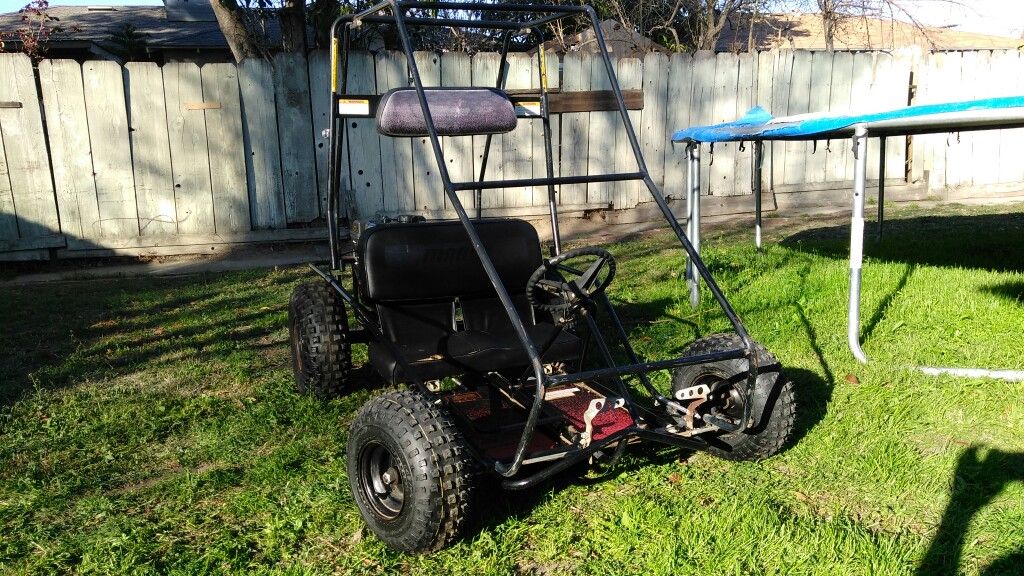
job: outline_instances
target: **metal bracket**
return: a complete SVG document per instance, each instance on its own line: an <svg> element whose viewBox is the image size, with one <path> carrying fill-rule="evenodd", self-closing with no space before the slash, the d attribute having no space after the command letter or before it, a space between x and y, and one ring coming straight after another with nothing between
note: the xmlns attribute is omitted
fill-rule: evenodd
<svg viewBox="0 0 1024 576"><path fill-rule="evenodd" d="M622 398L598 398L591 401L587 409L584 413L584 419L585 429L580 439L580 448L586 448L591 444L593 432L593 420L597 415L606 410L612 410L621 408L625 406L625 400Z"/></svg>
<svg viewBox="0 0 1024 576"><path fill-rule="evenodd" d="M675 393L675 398L681 401L694 399L704 397L710 392L710 387L706 385L697 385L681 389Z"/></svg>

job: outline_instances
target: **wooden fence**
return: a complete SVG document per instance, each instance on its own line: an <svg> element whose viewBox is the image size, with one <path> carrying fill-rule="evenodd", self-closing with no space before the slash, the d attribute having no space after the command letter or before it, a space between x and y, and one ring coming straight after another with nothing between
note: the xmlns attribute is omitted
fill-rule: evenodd
<svg viewBox="0 0 1024 576"><path fill-rule="evenodd" d="M54 247L70 254L189 251L216 244L323 237L327 179L328 59L319 51L307 57L280 54L272 61L253 60L240 64L175 64L43 61L36 67L23 55L0 54L0 252L9 257L39 257ZM630 112L652 176L672 198L684 198L685 164L681 147L670 144L671 131L682 127L733 120L758 103L776 115L823 111L855 111L1013 94L1024 92L1021 56L1017 51L922 53L772 51L740 54L654 54L615 61L622 88L644 90L644 109ZM885 168L897 194L901 185L919 195L954 195L1016 189L1024 179L1024 164L1014 158L1024 143L1024 131L1005 131L889 139ZM349 199L358 215L415 212L442 218L452 216L426 139L394 139L377 135L372 118L348 122L343 177ZM764 185L778 197L845 203L853 171L847 141L778 143L770 147ZM616 112L578 112L554 118L556 169L560 174L603 173L636 169ZM545 173L541 123L523 120L515 131L495 139L488 165L488 178L525 178ZM703 191L742 207L751 189L750 147L727 143L704 153ZM497 54L416 53L425 84L446 86L493 85L498 72ZM562 186L558 200L566 212L631 208L646 201L646 191L636 182ZM405 59L398 53L360 53L352 56L348 85L353 93L381 92L408 83ZM561 59L548 54L549 84L564 91L608 89L599 58L572 52ZM546 210L546 189L485 190L481 201L485 214L530 216ZM485 137L443 138L448 169L456 181L478 176ZM513 53L506 72L509 89L539 86L537 58ZM870 147L869 179L878 179L878 146ZM474 195L465 192L461 201L472 208Z"/></svg>

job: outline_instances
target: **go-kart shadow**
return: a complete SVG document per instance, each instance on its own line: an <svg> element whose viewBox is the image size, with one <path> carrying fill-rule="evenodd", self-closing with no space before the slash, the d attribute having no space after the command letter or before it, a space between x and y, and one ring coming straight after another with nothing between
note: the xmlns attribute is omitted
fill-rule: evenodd
<svg viewBox="0 0 1024 576"><path fill-rule="evenodd" d="M877 236L877 223L868 221L865 231L865 254L871 258L883 261L943 267L958 267L1003 272L1024 270L1024 213L953 216L923 216L887 221L884 226L884 236L879 240ZM849 256L849 224L802 230L786 237L779 243L784 247L839 260L846 260Z"/></svg>
<svg viewBox="0 0 1024 576"><path fill-rule="evenodd" d="M976 514L995 499L1011 483L1024 483L1024 453L1003 451L996 449L984 451L982 446L972 444L960 457L951 482L951 495L937 531L916 572L916 576L953 576L961 573L961 562L967 541L967 533ZM1024 561L1024 547L1000 557L981 571L982 576L1004 576L1019 575Z"/></svg>

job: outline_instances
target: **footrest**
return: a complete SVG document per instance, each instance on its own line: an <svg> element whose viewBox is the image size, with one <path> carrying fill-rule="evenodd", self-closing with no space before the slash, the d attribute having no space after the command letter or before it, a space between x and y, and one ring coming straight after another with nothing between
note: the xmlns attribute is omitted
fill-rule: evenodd
<svg viewBox="0 0 1024 576"><path fill-rule="evenodd" d="M545 396L546 403L559 412L578 430L582 432L586 427L585 414L593 400L605 398L589 388L571 385L564 385L556 387L549 388ZM591 422L593 431L591 442L601 440L633 425L634 422L629 413L624 407L603 410L596 415Z"/></svg>

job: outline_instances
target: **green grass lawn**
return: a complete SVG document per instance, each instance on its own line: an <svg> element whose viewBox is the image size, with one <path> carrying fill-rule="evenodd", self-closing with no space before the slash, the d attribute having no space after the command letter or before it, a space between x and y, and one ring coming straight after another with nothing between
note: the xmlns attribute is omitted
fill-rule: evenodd
<svg viewBox="0 0 1024 576"><path fill-rule="evenodd" d="M295 284L311 277L303 268L175 279L79 282L0 289L0 571L7 573L201 573L646 574L713 575L765 574L1021 574L1024 561L1024 383L923 376L911 367L920 364L1024 369L1024 217L1020 206L992 209L896 210L884 241L868 245L863 302L865 349L875 362L859 366L846 350L847 230L807 219L772 233L762 255L753 250L749 229L709 233L705 242L708 263L756 338L777 355L797 385L799 410L797 437L784 453L761 463L730 463L702 454L642 448L629 453L615 475L600 482L562 481L527 493L491 494L481 527L465 540L435 555L411 557L391 552L365 530L347 489L344 449L348 424L356 409L377 391L363 389L329 403L293 394L285 322L288 295ZM613 245L621 269L611 290L642 353L654 358L678 351L692 339L728 326L707 295L699 312L690 310L682 277L683 258L661 231Z"/></svg>

